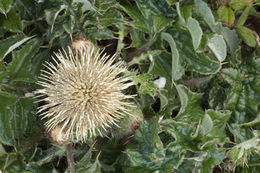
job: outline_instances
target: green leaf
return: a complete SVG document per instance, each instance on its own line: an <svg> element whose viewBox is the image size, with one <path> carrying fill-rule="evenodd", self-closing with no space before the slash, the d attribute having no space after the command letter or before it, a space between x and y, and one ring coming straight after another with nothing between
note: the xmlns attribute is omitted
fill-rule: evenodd
<svg viewBox="0 0 260 173"><path fill-rule="evenodd" d="M65 147L60 147L60 148L52 146L44 150L42 150L38 148L41 152L41 155L40 155L28 163L27 168L29 168L30 171L35 172L35 170L35 169L37 170L36 172L40 172L41 173L46 172L46 168L45 165L52 162L52 161L58 157L61 157L66 155L66 152ZM52 167L48 168L47 169L49 171L51 171Z"/></svg>
<svg viewBox="0 0 260 173"><path fill-rule="evenodd" d="M254 4L259 6L260 4L260 0L254 0Z"/></svg>
<svg viewBox="0 0 260 173"><path fill-rule="evenodd" d="M239 26L236 30L238 34L247 45L251 47L255 47L257 45L256 38L254 35L252 30L248 28L243 26Z"/></svg>
<svg viewBox="0 0 260 173"><path fill-rule="evenodd" d="M225 103L225 107L233 112L233 116L232 117L233 121L240 124L241 123L245 123L253 120L256 116L259 111L260 100L259 87L257 87L259 84L259 80L256 75L252 74L248 74L242 73L237 70L233 69L229 68L231 69L222 69L221 76L233 87L227 91L227 100L223 103ZM248 65L245 67L252 69L248 64L243 64L242 68L245 65Z"/></svg>
<svg viewBox="0 0 260 173"><path fill-rule="evenodd" d="M200 162L196 162L194 163L195 165L199 164L199 171L203 173L213 172L211 171L215 169L213 168L219 165L224 161L222 160L226 157L225 154L226 154L225 150L221 149L215 149L212 145L212 149L210 151L206 152L200 152L202 153L198 156L202 156L203 159L200 164Z"/></svg>
<svg viewBox="0 0 260 173"><path fill-rule="evenodd" d="M252 1L248 1L248 5L247 6L240 17L239 17L238 21L237 21L235 26L237 27L242 26L244 25L248 17L250 10L253 5Z"/></svg>
<svg viewBox="0 0 260 173"><path fill-rule="evenodd" d="M165 29L165 28L173 23L173 19L169 18L165 18L164 16L158 15L153 17L153 21L155 29L155 32L159 32Z"/></svg>
<svg viewBox="0 0 260 173"><path fill-rule="evenodd" d="M181 103L181 107L179 111L177 116L174 119L177 121L179 121L191 124L196 123L200 120L202 119L204 113L202 109L198 104L199 99L200 101L201 95L202 94L195 93L190 91L189 89L182 85L177 85L176 88L178 92L180 99Z"/></svg>
<svg viewBox="0 0 260 173"><path fill-rule="evenodd" d="M213 74L217 73L220 69L221 67L219 62L212 60L204 53L196 53L193 48L193 46L191 40L192 40L189 32L177 26L173 27L168 30L168 33L172 35L173 36L177 46L176 46L179 52L180 60L182 61L182 65L185 69L185 71L195 71L202 74Z"/></svg>
<svg viewBox="0 0 260 173"><path fill-rule="evenodd" d="M209 104L210 108L217 110L223 110L224 108L224 102L226 99L226 94L224 88L223 88L220 86L216 86L212 88L209 94Z"/></svg>
<svg viewBox="0 0 260 173"><path fill-rule="evenodd" d="M14 103L17 99L15 96L5 92L0 92L0 103L1 109L3 109L8 106Z"/></svg>
<svg viewBox="0 0 260 173"><path fill-rule="evenodd" d="M168 5L165 1L158 1L152 0L148 1L144 0L136 1L136 3L132 3L127 1L120 0L120 6L133 20L134 21L130 22L133 27L142 31L153 35L156 32L163 30L166 26L170 25L173 20L172 18L175 17L173 10Z"/></svg>
<svg viewBox="0 0 260 173"><path fill-rule="evenodd" d="M70 16L67 22L62 25L64 29L68 34L72 34L73 32L73 30L75 26L75 18L72 16Z"/></svg>
<svg viewBox="0 0 260 173"><path fill-rule="evenodd" d="M158 123L158 119L157 118L153 118L148 121L146 120L141 123L135 135L134 141L127 147L126 152L129 158L131 163L131 167L141 168L152 171L160 169L163 163L164 157L165 157L165 153L163 149L163 145L158 135L159 129Z"/></svg>
<svg viewBox="0 0 260 173"><path fill-rule="evenodd" d="M193 17L189 17L187 22L187 26L190 33L191 33L193 46L194 50L197 50L200 44L202 37L203 33L198 21L197 20L192 18Z"/></svg>
<svg viewBox="0 0 260 173"><path fill-rule="evenodd" d="M229 0L228 3L228 5L236 11L238 11L242 10L246 8L249 2L249 0Z"/></svg>
<svg viewBox="0 0 260 173"><path fill-rule="evenodd" d="M215 166L221 163L225 157L225 153L224 149L217 148L216 141L208 141L216 138L212 136L211 138L207 137L202 133L198 131L200 124L196 129L189 124L191 123L186 123L175 121L171 119L166 119L168 120L163 120L160 124L163 131L171 135L175 140L169 143L167 147L172 152L176 153L183 158L185 159L181 161L181 164L176 171L182 172L186 172L190 170L199 168L200 171L208 172ZM215 122L215 124L222 123L222 117L217 116L216 121L212 121L212 118L214 117L208 116L209 119L211 119L211 127L210 128L214 129L209 132L210 133L215 130L214 123ZM222 134L226 134L223 131ZM207 121L204 120L206 124ZM220 129L223 130L223 128ZM212 111L214 110L209 110Z"/></svg>
<svg viewBox="0 0 260 173"><path fill-rule="evenodd" d="M100 11L98 12L105 12L110 9L111 9L117 5L117 1L115 0L109 0L105 1L99 0L100 1L96 1L95 6L96 4L96 8Z"/></svg>
<svg viewBox="0 0 260 173"><path fill-rule="evenodd" d="M215 19L211 11L211 10L205 2L201 0L195 0L195 9L201 16L214 32L215 28L214 30L215 25Z"/></svg>
<svg viewBox="0 0 260 173"><path fill-rule="evenodd" d="M24 134L29 126L33 122L34 118L33 118L35 111L34 113L33 106L33 100L30 98L21 98L13 107L13 111L12 129L14 132L15 137L19 139L21 136L22 138Z"/></svg>
<svg viewBox="0 0 260 173"><path fill-rule="evenodd" d="M222 34L226 42L232 56L233 57L235 57L240 47L240 41L238 37L238 35L237 35L235 30L230 30L229 28L225 27L223 27Z"/></svg>
<svg viewBox="0 0 260 173"><path fill-rule="evenodd" d="M223 62L225 59L227 55L227 51L226 48L227 50L226 44L222 35L215 34L213 37L208 40L208 45L209 47L213 52L219 61L219 62Z"/></svg>
<svg viewBox="0 0 260 173"><path fill-rule="evenodd" d="M179 57L179 53L176 47L175 41L174 40L170 34L166 33L162 33L162 39L166 40L169 44L171 48L172 60L172 64L171 71L172 81L176 81L176 80L180 79L184 72L184 70L181 65L180 62Z"/></svg>
<svg viewBox="0 0 260 173"><path fill-rule="evenodd" d="M5 149L4 149L2 144L0 144L0 157L1 157L6 154L6 153Z"/></svg>
<svg viewBox="0 0 260 173"><path fill-rule="evenodd" d="M177 96L175 88L171 85L172 86L167 86L167 89L165 90L160 90L159 96L160 98L160 113L164 115L165 117L170 118L172 115L173 110L178 108L179 106L179 101L175 98L176 94Z"/></svg>
<svg viewBox="0 0 260 173"><path fill-rule="evenodd" d="M169 5L174 5L176 2L176 0L166 0Z"/></svg>
<svg viewBox="0 0 260 173"><path fill-rule="evenodd" d="M30 112L32 108L33 102L31 99L26 98L22 98L18 100L14 96L4 93L0 93L0 99L5 99L5 101L9 101L8 102L4 104L7 106L5 106L1 104L0 107L0 132L1 130L0 137L0 142L6 145L13 145L15 144L15 140L14 138L18 139L23 136L24 133L28 127L29 120L30 121L32 121L32 116L31 112Z"/></svg>
<svg viewBox="0 0 260 173"><path fill-rule="evenodd" d="M191 137L194 131L194 129L190 124L177 121L171 119L167 119L165 120L164 120L160 123L162 130L171 135L174 139L174 141L169 143L167 147L170 151L175 152L179 152L177 153L181 154L186 150L191 150L196 151L198 146L197 145L197 141L193 140Z"/></svg>
<svg viewBox="0 0 260 173"><path fill-rule="evenodd" d="M57 18L60 12L67 8L67 5L60 5L59 9L49 9L45 10L45 14L46 20L49 25L51 25L50 33L51 32L52 34L54 26L56 18Z"/></svg>
<svg viewBox="0 0 260 173"><path fill-rule="evenodd" d="M232 9L228 7L224 6L220 6L218 9L218 11L217 11L221 21L227 24L231 25L233 24L235 19L235 15Z"/></svg>
<svg viewBox="0 0 260 173"><path fill-rule="evenodd" d="M99 22L101 26L102 25L103 27L107 26L121 22L123 22L123 18L122 14L118 11L114 10L108 10L104 15L99 18Z"/></svg>
<svg viewBox="0 0 260 173"><path fill-rule="evenodd" d="M188 18L192 17L192 13L193 7L192 5L184 5L186 6L182 6L181 10L180 8L181 12L181 13L185 21L187 22Z"/></svg>
<svg viewBox="0 0 260 173"><path fill-rule="evenodd" d="M180 7L180 3L178 2L177 2L174 4L176 5L177 13L179 17L180 23L181 25L185 25L185 20L183 16L182 15Z"/></svg>
<svg viewBox="0 0 260 173"><path fill-rule="evenodd" d="M92 152L91 148L82 158L77 164L76 167L76 172L79 173L101 173L101 166L99 160L98 162L98 158L94 163L91 163Z"/></svg>
<svg viewBox="0 0 260 173"><path fill-rule="evenodd" d="M5 15L8 13L12 6L13 0L1 0L0 3L0 12Z"/></svg>
<svg viewBox="0 0 260 173"><path fill-rule="evenodd" d="M137 6L130 3L131 2L125 1L120 1L120 7L134 20L131 23L131 25L135 28L140 30L141 31L149 33L153 32L150 30L152 29L151 25L152 23L146 20L142 13L138 10L137 11Z"/></svg>
<svg viewBox="0 0 260 173"><path fill-rule="evenodd" d="M91 148L81 159L78 163L77 161L76 167L77 165L77 171L80 171L80 169L85 169L87 164L88 166L91 162L92 152Z"/></svg>
<svg viewBox="0 0 260 173"><path fill-rule="evenodd" d="M39 46L39 40L35 39L33 39L24 46L21 50L14 52L13 57L13 61L8 65L7 70L10 74L10 80L14 81L14 80L33 81L31 71L30 73L31 65L31 60L33 57L38 51L40 47Z"/></svg>
<svg viewBox="0 0 260 173"><path fill-rule="evenodd" d="M141 74L137 76L135 76L133 77L133 81L137 87L137 91L140 95L145 94L151 94L149 95L153 96L155 95L158 88L156 86L153 82L152 79L152 75L151 75L148 73L143 73L145 74Z"/></svg>
<svg viewBox="0 0 260 173"><path fill-rule="evenodd" d="M255 131L255 137L252 138L239 144L235 145L229 153L229 155L233 161L237 164L245 165L248 161L248 156L253 152L255 152L259 154L260 148L259 132Z"/></svg>
<svg viewBox="0 0 260 173"><path fill-rule="evenodd" d="M82 8L82 12L84 12L88 10L93 11L97 12L95 11L97 11L94 7L89 1L81 0L73 0L73 3L82 3L83 4Z"/></svg>
<svg viewBox="0 0 260 173"><path fill-rule="evenodd" d="M222 112L213 110L207 110L205 115L202 121L202 126L205 131L204 140L213 140L219 144L223 145L225 143L226 139L226 135L225 130L227 123L227 122L231 115L231 112L229 111Z"/></svg>
<svg viewBox="0 0 260 173"><path fill-rule="evenodd" d="M245 127L250 127L255 126L260 124L260 113L258 113L256 118L252 121L239 125Z"/></svg>
<svg viewBox="0 0 260 173"><path fill-rule="evenodd" d="M100 28L94 27L90 27L92 28L87 28L86 30L86 34L88 38L94 42L94 41L99 40L108 39L112 37L113 37L113 35L112 31L108 29L105 27Z"/></svg>
<svg viewBox="0 0 260 173"><path fill-rule="evenodd" d="M242 80L243 82L243 78L242 75L235 69L230 68L226 69L222 69L222 72L221 70L223 78L231 85L234 87L238 88L240 91L241 87L240 88L241 84Z"/></svg>
<svg viewBox="0 0 260 173"><path fill-rule="evenodd" d="M161 54L154 57L151 57L151 63L149 72L153 74L161 77L165 77L167 82L170 82L171 84L172 78L172 57L171 55L164 52L161 53Z"/></svg>
<svg viewBox="0 0 260 173"><path fill-rule="evenodd" d="M152 110L152 105L155 101L155 99L151 96L147 94L143 95L141 95L140 98L137 99L138 104L139 104L142 111L145 117L146 116L153 116L155 113L153 109Z"/></svg>
<svg viewBox="0 0 260 173"><path fill-rule="evenodd" d="M207 134L212 131L213 127L213 122L211 118L208 114L205 114L203 119L202 122L202 126L204 130L205 134Z"/></svg>
<svg viewBox="0 0 260 173"><path fill-rule="evenodd" d="M6 16L0 16L0 21L2 21L2 26L8 30L14 32L21 32L22 30L22 26L20 18L18 13L18 16L15 11L16 10L10 10L7 14Z"/></svg>
<svg viewBox="0 0 260 173"><path fill-rule="evenodd" d="M156 16L160 15L162 16L173 17L173 11L171 7L169 6L165 0L160 1L154 0L138 0L140 1L136 1L137 5L141 12L144 16L148 20L152 18L152 16Z"/></svg>
<svg viewBox="0 0 260 173"><path fill-rule="evenodd" d="M145 38L145 33L144 33L141 31L137 29L132 28L134 29L130 32L131 40L132 40L131 47L136 47L138 48L144 45L147 41ZM137 57L132 60L133 61L137 58L139 57Z"/></svg>
<svg viewBox="0 0 260 173"><path fill-rule="evenodd" d="M27 41L33 37L26 37L23 35L15 35L13 36L6 38L8 39L0 40L0 50L1 48L0 55L0 60L3 60L5 57L7 55L15 49L17 48Z"/></svg>
<svg viewBox="0 0 260 173"><path fill-rule="evenodd" d="M101 173L101 166L98 160L97 160L90 166L92 167L89 167L86 171L85 169L83 173Z"/></svg>
<svg viewBox="0 0 260 173"><path fill-rule="evenodd" d="M41 51L35 56L34 57L31 61L31 74L32 72L33 76L37 76L35 78L41 74L41 71L43 67L44 69L44 65L43 65L45 61L49 60L51 57L51 50L45 49L47 50Z"/></svg>

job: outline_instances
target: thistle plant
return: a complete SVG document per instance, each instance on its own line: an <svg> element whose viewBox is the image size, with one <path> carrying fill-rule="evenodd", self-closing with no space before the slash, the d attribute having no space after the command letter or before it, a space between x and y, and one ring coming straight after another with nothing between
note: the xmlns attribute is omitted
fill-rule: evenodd
<svg viewBox="0 0 260 173"><path fill-rule="evenodd" d="M124 94L122 91L132 85L130 78L122 75L126 69L124 66L122 61L115 62L116 56L109 57L101 51L90 44L84 50L73 52L71 48L66 51L62 50L55 54L52 58L53 63L49 62L45 64L46 70L43 70L38 83L42 88L36 91L37 96L44 104L39 108L38 113L43 119L47 119L45 124L48 131L55 129L55 127L59 126L60 132L64 134L66 139L71 140L79 139L86 142L86 139L100 135L107 131L112 126L117 125L119 120L128 114L126 107L132 105L127 101L134 96Z"/></svg>

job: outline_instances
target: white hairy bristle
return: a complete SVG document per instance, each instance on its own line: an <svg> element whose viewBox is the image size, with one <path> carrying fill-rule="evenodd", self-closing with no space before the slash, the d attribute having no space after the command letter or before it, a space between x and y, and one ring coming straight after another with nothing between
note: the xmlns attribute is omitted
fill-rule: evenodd
<svg viewBox="0 0 260 173"><path fill-rule="evenodd" d="M131 95L125 95L122 91L132 85L132 83L128 77L124 77L120 74L126 70L123 65L123 62L118 62L114 63L116 56L110 57L104 54L98 49L93 46L89 46L83 51L74 53L69 47L67 51L61 51L55 55L52 59L54 63L46 62L45 67L47 68L43 72L38 83L43 88L36 90L38 101L43 101L44 105L40 106L38 110L38 114L47 120L45 125L46 125L48 132L57 126L61 126L61 131L64 132L67 139L80 139L85 142L88 138L94 137L98 134L102 135L102 131L106 131L112 125L117 125L117 122L128 112L124 107L131 105L126 100L134 97Z"/></svg>

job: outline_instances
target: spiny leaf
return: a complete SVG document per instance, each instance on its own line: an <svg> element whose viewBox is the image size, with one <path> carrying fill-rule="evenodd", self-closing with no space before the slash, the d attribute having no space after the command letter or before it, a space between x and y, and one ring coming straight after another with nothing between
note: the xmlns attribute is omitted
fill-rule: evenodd
<svg viewBox="0 0 260 173"><path fill-rule="evenodd" d="M8 13L11 8L13 1L14 0L1 0L0 3L0 12L5 15Z"/></svg>
<svg viewBox="0 0 260 173"><path fill-rule="evenodd" d="M169 28L168 33L169 33L173 36L176 43L176 46L179 52L181 62L186 71L190 70L191 71L195 71L202 74L213 74L217 73L220 69L221 67L219 63L219 62L212 60L204 53L196 53L193 49L192 43L191 40L192 40L190 35L189 32L178 26L178 25L173 28Z"/></svg>
<svg viewBox="0 0 260 173"><path fill-rule="evenodd" d="M249 1L250 0L229 0L228 3L228 5L232 8L237 11L242 10L248 5Z"/></svg>
<svg viewBox="0 0 260 173"><path fill-rule="evenodd" d="M15 35L10 37L9 37L6 39L0 41L0 50L1 48L0 55L0 60L3 60L5 57L7 55L15 49L17 48L27 41L33 37L26 37L23 35Z"/></svg>
<svg viewBox="0 0 260 173"><path fill-rule="evenodd" d="M225 27L223 27L222 34L224 38L224 39L226 42L229 49L229 51L234 59L236 55L236 54L238 51L240 47L239 45L240 43L240 39L239 41L238 35L237 35L235 30L230 30L229 28Z"/></svg>
<svg viewBox="0 0 260 173"><path fill-rule="evenodd" d="M180 98L181 104L181 109L180 109L178 114L175 119L177 121L179 121L192 124L195 123L196 123L201 119L202 119L204 113L203 113L202 109L198 104L199 99L201 98L201 94L195 93L190 91L189 89L182 85L176 85L176 88L178 92Z"/></svg>
<svg viewBox="0 0 260 173"><path fill-rule="evenodd" d="M208 44L208 45L215 55L220 62L223 62L225 59L227 55L226 44L224 40L222 35L215 34L212 38L209 39Z"/></svg>
<svg viewBox="0 0 260 173"><path fill-rule="evenodd" d="M220 6L222 7L219 7L218 11L217 11L220 18L222 22L226 23L227 24L231 25L233 24L235 19L235 15L232 9L228 7L224 6Z"/></svg>
<svg viewBox="0 0 260 173"><path fill-rule="evenodd" d="M21 32L22 30L22 26L19 14L17 14L15 10L10 10L7 14L6 16L0 16L0 19L2 22L3 27L10 31L15 32Z"/></svg>
<svg viewBox="0 0 260 173"><path fill-rule="evenodd" d="M176 44L174 40L170 34L166 33L162 33L162 39L166 40L169 44L171 48L172 60L172 64L171 71L172 81L176 81L176 80L180 79L184 72L184 70L180 63L179 57L179 53L176 47Z"/></svg>
<svg viewBox="0 0 260 173"><path fill-rule="evenodd" d="M214 30L215 25L215 19L211 11L211 10L205 2L201 0L195 0L195 8L198 13L203 17L205 21L210 27L214 32L215 28Z"/></svg>
<svg viewBox="0 0 260 173"><path fill-rule="evenodd" d="M10 80L18 80L31 81L32 79L32 75L30 71L31 65L31 60L32 58L36 53L39 49L39 40L35 39L34 39L29 42L20 50L15 52L14 55L14 60L8 65L7 70L10 74Z"/></svg>
<svg viewBox="0 0 260 173"><path fill-rule="evenodd" d="M163 145L158 135L159 128L158 126L158 122L157 118L152 118L151 120L147 121L148 120L143 121L136 132L135 137L135 143L130 144L127 148L126 150L127 154L128 155L131 162L132 167L135 167L144 168L151 171L156 170L160 168L163 162L163 158L165 157L165 153L163 149Z"/></svg>
<svg viewBox="0 0 260 173"><path fill-rule="evenodd" d="M255 47L257 44L255 35L254 35L252 30L248 28L243 26L239 26L236 31L237 31L238 35L240 35L240 36L247 45L251 47Z"/></svg>
<svg viewBox="0 0 260 173"><path fill-rule="evenodd" d="M196 50L197 50L200 44L202 37L203 33L198 21L197 20L192 18L191 16L189 19L188 17L187 26L190 33L191 33L193 46L195 51Z"/></svg>

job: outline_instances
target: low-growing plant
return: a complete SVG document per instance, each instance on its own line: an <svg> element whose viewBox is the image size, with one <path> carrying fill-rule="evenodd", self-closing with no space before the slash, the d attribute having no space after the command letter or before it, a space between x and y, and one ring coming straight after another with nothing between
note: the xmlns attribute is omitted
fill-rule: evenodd
<svg viewBox="0 0 260 173"><path fill-rule="evenodd" d="M129 172L140 173L161 172L166 173L207 172L260 172L260 115L259 111L260 97L260 81L258 76L260 72L259 43L259 0L179 0L55 0L0 0L0 172L85 172ZM37 98L37 94L41 93L41 99ZM86 50L91 57L85 56ZM39 116L43 110L44 116ZM99 48L104 50L98 53Z"/></svg>

